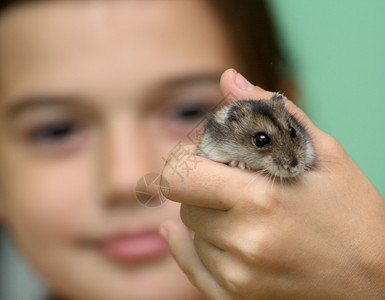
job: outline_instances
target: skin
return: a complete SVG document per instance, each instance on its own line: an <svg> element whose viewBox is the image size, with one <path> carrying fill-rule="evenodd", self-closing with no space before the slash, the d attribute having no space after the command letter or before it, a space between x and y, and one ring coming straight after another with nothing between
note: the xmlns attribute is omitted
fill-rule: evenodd
<svg viewBox="0 0 385 300"><path fill-rule="evenodd" d="M159 208L151 209L139 205L135 198L135 185L143 174L160 171L165 156L191 128L192 124L171 116L182 100L168 95L197 95L209 102L216 102L219 91L213 83L181 85L174 80L197 74L216 74L237 61L225 41L223 33L204 1L60 1L16 8L0 18L0 166L0 211L2 220L27 258L54 290L70 299L197 299L202 297L188 282L169 256L139 264L118 264L105 257L94 247L85 247L83 241L97 239L117 230L133 232L147 228L156 228L166 219L178 219L179 205L168 202ZM289 109L300 117L312 134L320 164L295 184L288 186L273 185L267 179L203 159L198 168L185 177L183 183L171 173L172 155L163 174L169 182L168 197L183 204L181 212L184 223L196 233L194 241L188 230L178 222L165 222L161 230L167 237L172 254L193 283L210 299L302 299L317 298L376 299L384 295L384 200L336 141L315 127L298 108L289 102ZM81 128L59 141L33 139L36 128L58 119L69 120ZM234 70L223 74L221 85L223 95L231 92L239 98L267 98L269 93L238 80L235 86ZM16 115L10 115L11 107L31 96L49 95L52 103L64 98L66 105L36 106Z"/></svg>
<svg viewBox="0 0 385 300"><path fill-rule="evenodd" d="M181 203L181 217L185 225L195 233L194 239L183 224L173 221L165 222L160 230L168 241L172 254L193 283L210 299L383 299L385 292L385 238L383 233L385 229L385 203L384 199L336 140L316 127L297 106L286 99L289 112L295 114L308 130L313 140L318 162L314 169L306 173L292 184L274 184L266 177L201 158L201 163L180 183L170 170L175 162L171 155L162 173L170 184L162 189L174 201ZM231 93L239 98L261 99L271 97L272 93L246 82L233 70L228 70L221 78L221 89L224 94Z"/></svg>
<svg viewBox="0 0 385 300"><path fill-rule="evenodd" d="M138 180L147 173L160 172L168 153L186 136L197 120L180 117L179 113L198 101L205 106L216 104L221 98L218 82L221 72L230 66L239 64L215 15L204 1L179 0L175 1L46 1L14 7L3 13L0 20L0 218L31 265L36 269L55 292L69 299L155 299L159 300L202 299L202 295L188 280L169 254L158 258L135 263L114 261L103 255L93 243L118 232L135 233L150 229L157 232L158 227L165 219L179 219L179 204L169 201L157 208L144 207L136 200L135 191ZM70 124L69 132L58 138L40 137L36 133L58 121Z"/></svg>

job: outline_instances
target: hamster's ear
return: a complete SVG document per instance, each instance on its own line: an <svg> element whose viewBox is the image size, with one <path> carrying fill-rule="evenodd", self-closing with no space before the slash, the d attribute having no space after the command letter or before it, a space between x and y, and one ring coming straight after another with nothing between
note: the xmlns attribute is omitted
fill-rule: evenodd
<svg viewBox="0 0 385 300"><path fill-rule="evenodd" d="M282 110L286 108L286 103L285 103L283 94L279 93L275 93L272 97L271 99L273 104L273 108L280 110Z"/></svg>
<svg viewBox="0 0 385 300"><path fill-rule="evenodd" d="M217 118L218 122L225 125L229 125L234 122L236 122L241 119L243 116L242 110L236 105L233 104L222 107L217 113Z"/></svg>
<svg viewBox="0 0 385 300"><path fill-rule="evenodd" d="M218 123L223 124L223 125L227 123L227 121L229 114L230 109L231 111L231 106L229 105L228 105L221 107L216 113L216 118L218 122Z"/></svg>

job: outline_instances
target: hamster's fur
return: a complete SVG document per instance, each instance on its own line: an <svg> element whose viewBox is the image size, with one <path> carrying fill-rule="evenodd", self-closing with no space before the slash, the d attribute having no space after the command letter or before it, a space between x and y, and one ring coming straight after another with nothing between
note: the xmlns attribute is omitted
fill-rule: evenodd
<svg viewBox="0 0 385 300"><path fill-rule="evenodd" d="M315 154L309 134L298 120L288 112L282 94L276 93L271 99L261 100L241 100L222 107L210 117L198 144L197 154L210 159L237 167L266 171L275 176L283 178L294 177L313 167L315 160Z"/></svg>

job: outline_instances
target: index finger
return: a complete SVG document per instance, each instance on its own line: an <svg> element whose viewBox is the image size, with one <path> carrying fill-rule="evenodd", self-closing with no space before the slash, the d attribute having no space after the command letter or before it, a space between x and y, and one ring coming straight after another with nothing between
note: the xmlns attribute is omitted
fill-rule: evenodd
<svg viewBox="0 0 385 300"><path fill-rule="evenodd" d="M196 168L192 168L188 173L184 172L184 166L180 164L177 157L170 155L163 170L161 178L161 190L165 197L173 201L191 205L222 210L229 210L239 201L245 201L246 194L251 195L248 183L250 183L250 176L256 176L238 168L233 168L221 163L215 162L191 153L198 161ZM262 183L255 179L252 186L254 190L260 184L262 188ZM262 176L260 180L264 181Z"/></svg>

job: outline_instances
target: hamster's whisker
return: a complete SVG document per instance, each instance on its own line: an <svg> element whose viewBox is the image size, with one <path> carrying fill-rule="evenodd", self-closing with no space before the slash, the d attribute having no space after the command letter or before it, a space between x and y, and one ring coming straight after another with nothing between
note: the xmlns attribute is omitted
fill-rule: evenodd
<svg viewBox="0 0 385 300"><path fill-rule="evenodd" d="M266 169L262 169L255 172L255 173L260 175L261 174L269 174L268 170Z"/></svg>
<svg viewBox="0 0 385 300"><path fill-rule="evenodd" d="M283 189L284 185L283 184L283 177L281 176L279 176L280 180L281 189Z"/></svg>
<svg viewBox="0 0 385 300"><path fill-rule="evenodd" d="M266 191L270 185L270 181L272 180L271 176L272 178L272 174L271 173L267 173L265 177L267 178L267 185L266 183L264 192L266 192Z"/></svg>
<svg viewBox="0 0 385 300"><path fill-rule="evenodd" d="M272 174L271 177L271 182L270 189L273 190L275 183L275 182L277 178L277 176Z"/></svg>
<svg viewBox="0 0 385 300"><path fill-rule="evenodd" d="M327 177L328 175L330 179L333 180L332 176L336 175L335 174L334 171L327 166L327 162L329 162L324 160L322 161L318 160L317 167L318 165L318 169L322 171L326 171L327 173Z"/></svg>
<svg viewBox="0 0 385 300"><path fill-rule="evenodd" d="M257 177L263 175L267 175L268 174L267 169L262 169L264 170L259 170L252 173L252 177L248 183L247 182L247 187L255 181ZM265 177L267 176L263 176Z"/></svg>
<svg viewBox="0 0 385 300"><path fill-rule="evenodd" d="M273 180L273 176L270 172L269 174L268 172L267 177L268 180L265 188L265 193L267 189L270 188L271 190L271 185Z"/></svg>
<svg viewBox="0 0 385 300"><path fill-rule="evenodd" d="M255 173L254 173L249 181L246 185L246 187L248 187L255 181L259 174Z"/></svg>

